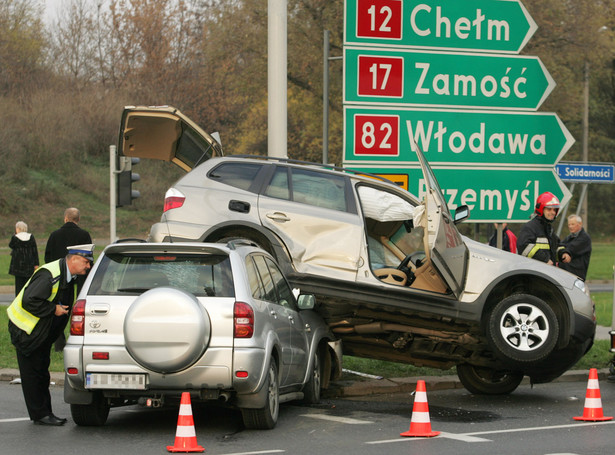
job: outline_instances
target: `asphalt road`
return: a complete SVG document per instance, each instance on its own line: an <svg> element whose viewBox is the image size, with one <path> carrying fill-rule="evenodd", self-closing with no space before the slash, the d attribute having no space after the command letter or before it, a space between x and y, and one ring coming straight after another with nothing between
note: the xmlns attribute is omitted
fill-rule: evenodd
<svg viewBox="0 0 615 455"><path fill-rule="evenodd" d="M572 417L584 415L587 380L536 385L523 385L511 395L490 397L473 395L462 389L427 390L429 428L440 433L433 438L415 437L401 437L400 433L413 429L414 398L410 393L388 394L350 399L324 398L319 405L309 406L287 403L281 406L279 422L275 429L268 431L253 431L244 429L239 411L194 403L191 407L197 444L203 447L208 454L238 455L286 453L296 455L346 454L361 455L384 454L467 455L545 455L549 454L598 455L613 453L615 420L600 422L576 421ZM19 386L3 381L0 385L0 454L18 454L43 453L47 455L87 454L92 455L125 454L164 454L175 443L178 415L178 407L155 409L133 406L113 409L105 427L78 427L71 420L69 406L62 402L62 387L52 386L52 400L55 414L70 419L64 427L42 427L33 425L28 419ZM603 416L613 416L615 411L615 384L600 380Z"/></svg>

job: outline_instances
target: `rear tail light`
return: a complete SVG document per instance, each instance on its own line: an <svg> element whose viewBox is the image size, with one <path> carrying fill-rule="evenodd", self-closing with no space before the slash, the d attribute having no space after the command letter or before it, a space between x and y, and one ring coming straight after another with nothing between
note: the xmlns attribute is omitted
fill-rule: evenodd
<svg viewBox="0 0 615 455"><path fill-rule="evenodd" d="M235 302L234 307L234 338L251 338L254 332L254 312L252 308L249 304L242 302Z"/></svg>
<svg viewBox="0 0 615 455"><path fill-rule="evenodd" d="M70 324L70 335L79 336L84 336L85 312L85 306L86 302L84 298L76 301L72 308Z"/></svg>
<svg viewBox="0 0 615 455"><path fill-rule="evenodd" d="M174 188L170 188L165 195L164 207L163 212L173 209L181 207L184 203L186 197L180 191Z"/></svg>

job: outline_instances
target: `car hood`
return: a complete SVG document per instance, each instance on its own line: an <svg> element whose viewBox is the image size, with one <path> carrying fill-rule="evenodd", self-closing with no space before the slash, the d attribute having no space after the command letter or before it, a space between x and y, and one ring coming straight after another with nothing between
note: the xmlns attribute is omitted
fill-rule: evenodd
<svg viewBox="0 0 615 455"><path fill-rule="evenodd" d="M465 237L464 241L468 249L469 260L468 273L464 294L461 300L472 301L477 296L484 293L485 287L501 278L515 274L532 275L538 275L566 289L572 289L578 277L566 271L540 261L498 249Z"/></svg>

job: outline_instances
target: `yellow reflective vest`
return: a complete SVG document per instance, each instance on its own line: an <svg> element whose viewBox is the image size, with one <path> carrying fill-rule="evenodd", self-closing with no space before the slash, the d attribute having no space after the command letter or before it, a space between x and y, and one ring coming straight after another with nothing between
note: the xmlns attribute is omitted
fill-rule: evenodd
<svg viewBox="0 0 615 455"><path fill-rule="evenodd" d="M51 295L46 299L50 302L52 302L56 296L59 288L61 271L60 264L60 259L46 264L45 264L35 270L32 276L24 286L7 310L8 317L13 324L30 335L39 321L39 317L33 315L24 309L22 303L24 291L27 287L32 279L32 277L42 269L48 270L52 276L52 290Z"/></svg>

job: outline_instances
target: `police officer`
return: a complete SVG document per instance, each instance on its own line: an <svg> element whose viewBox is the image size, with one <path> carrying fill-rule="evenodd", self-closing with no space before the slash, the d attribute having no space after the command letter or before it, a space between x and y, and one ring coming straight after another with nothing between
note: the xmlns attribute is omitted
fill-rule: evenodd
<svg viewBox="0 0 615 455"><path fill-rule="evenodd" d="M560 207L560 203L557 197L550 192L546 192L537 197L535 208L534 217L522 227L517 242L518 254L544 262L553 266L560 261L567 263L571 260L570 254L560 242L559 237L554 233L553 223Z"/></svg>
<svg viewBox="0 0 615 455"><path fill-rule="evenodd" d="M16 350L21 379L22 389L30 419L36 424L41 425L62 426L67 420L53 415L49 390L50 376L49 371L51 346L65 326L61 321L66 319L72 302L60 302L60 298L66 289L75 286L75 278L80 275L85 275L92 265L94 244L86 244L68 247L67 257L45 264L37 269L7 310L9 321L8 327L12 342Z"/></svg>

